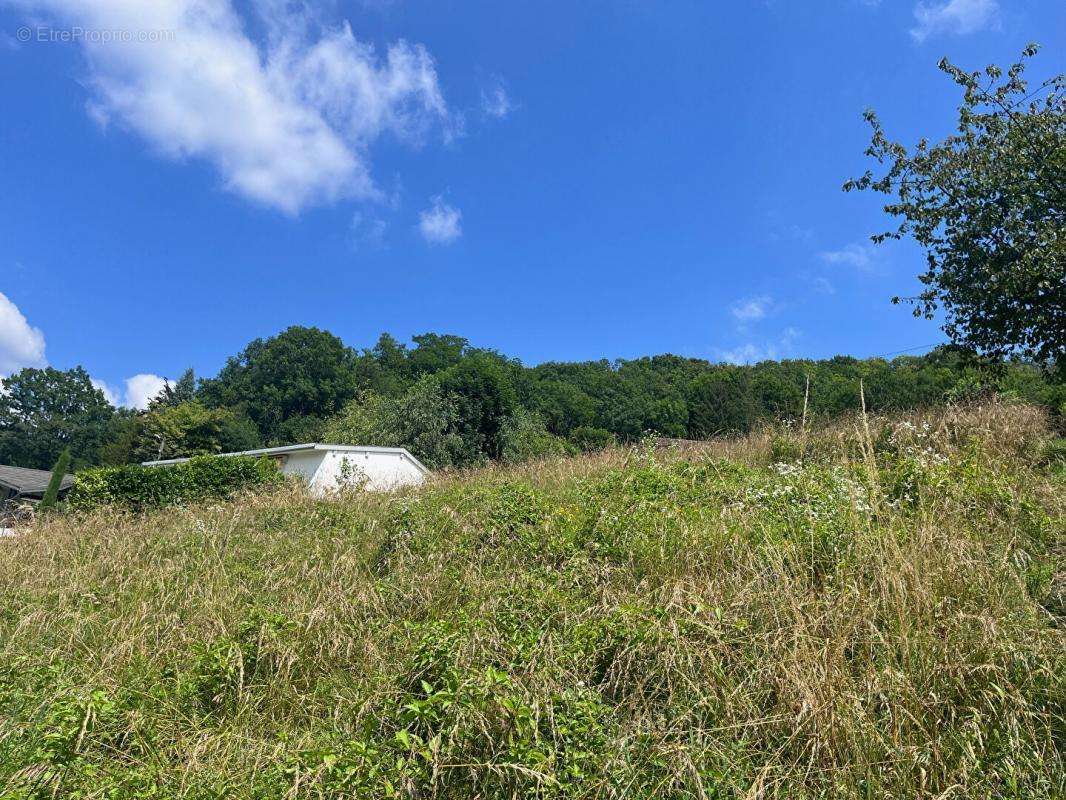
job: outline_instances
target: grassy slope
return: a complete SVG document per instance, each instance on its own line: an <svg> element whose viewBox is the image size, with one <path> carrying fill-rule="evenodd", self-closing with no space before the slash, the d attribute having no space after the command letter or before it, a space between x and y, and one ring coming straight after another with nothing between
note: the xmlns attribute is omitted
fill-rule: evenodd
<svg viewBox="0 0 1066 800"><path fill-rule="evenodd" d="M418 493L318 502L293 494L135 517L58 518L18 539L0 541L0 796L177 797L770 797L1061 797L1066 791L1063 720L1066 661L1055 560L1063 534L1064 471L1042 455L1043 419L1029 407L995 407L938 413L903 425L873 419L871 441L854 422L808 437L769 433L684 453L618 452L449 478Z"/></svg>

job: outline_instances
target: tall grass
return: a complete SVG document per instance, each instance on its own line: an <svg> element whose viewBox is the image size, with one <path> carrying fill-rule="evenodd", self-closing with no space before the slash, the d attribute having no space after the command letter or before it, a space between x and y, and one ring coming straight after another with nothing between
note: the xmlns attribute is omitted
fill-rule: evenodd
<svg viewBox="0 0 1066 800"><path fill-rule="evenodd" d="M1066 795L1064 705L1066 682L1061 569L1065 472L1039 412L1022 405L939 410L902 419L847 420L821 431L774 429L677 451L642 448L443 476L422 491L318 501L292 491L140 516L107 512L53 518L0 546L0 797L285 797L1052 798Z"/></svg>

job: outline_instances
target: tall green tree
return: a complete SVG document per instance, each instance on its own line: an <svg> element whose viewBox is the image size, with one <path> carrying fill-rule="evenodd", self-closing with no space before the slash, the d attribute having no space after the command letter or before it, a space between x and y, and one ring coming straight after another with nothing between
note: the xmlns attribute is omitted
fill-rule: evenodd
<svg viewBox="0 0 1066 800"><path fill-rule="evenodd" d="M750 431L757 417L749 370L736 367L721 367L713 371L702 374L691 383L688 396L690 429L695 436L703 438L715 435Z"/></svg>
<svg viewBox="0 0 1066 800"><path fill-rule="evenodd" d="M230 358L217 377L203 382L197 397L208 406L241 409L257 426L265 443L286 443L295 435L301 436L315 431L324 419L336 413L356 395L359 387L356 369L357 354L331 333L312 327L293 326L273 338L252 340L237 356Z"/></svg>
<svg viewBox="0 0 1066 800"><path fill-rule="evenodd" d="M503 445L501 430L504 420L513 415L520 404L514 378L515 365L497 356L482 352L467 357L439 374L442 390L455 398L458 407L460 432L468 447L494 459L501 456Z"/></svg>
<svg viewBox="0 0 1066 800"><path fill-rule="evenodd" d="M409 370L416 377L441 372L461 362L465 356L469 354L469 343L466 338L453 335L441 335L433 333L426 333L411 337L417 346L407 352L407 361Z"/></svg>
<svg viewBox="0 0 1066 800"><path fill-rule="evenodd" d="M963 99L958 111L957 132L934 144L924 139L911 149L889 138L873 110L865 114L874 132L866 153L886 168L875 175L872 170L844 185L845 190L870 190L892 197L884 210L899 219L898 227L873 237L875 242L910 236L925 249L927 269L919 278L927 288L912 299L915 315L931 318L939 308L946 314L945 331L953 343L998 359L1017 354L1061 367L1066 347L1066 76L1060 74L1032 87L1023 77L1026 62L1038 49L1032 44L1006 73L994 64L979 72L967 72L945 59L938 66L962 89Z"/></svg>
<svg viewBox="0 0 1066 800"><path fill-rule="evenodd" d="M47 366L43 369L26 368L1 381L0 392L0 463L39 469L51 469L65 448L70 448L73 468L81 468L96 463L99 449L108 435L110 421L116 412L100 391L93 386L88 374L80 366L64 372Z"/></svg>

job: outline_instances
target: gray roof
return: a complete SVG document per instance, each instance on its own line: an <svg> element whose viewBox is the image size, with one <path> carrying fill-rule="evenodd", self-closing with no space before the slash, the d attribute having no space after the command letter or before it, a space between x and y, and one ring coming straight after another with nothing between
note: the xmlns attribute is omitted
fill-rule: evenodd
<svg viewBox="0 0 1066 800"><path fill-rule="evenodd" d="M0 465L0 486L13 490L20 495L34 495L43 494L51 478L51 472L49 471L17 467L4 465ZM74 476L69 474L64 476L61 485L61 490L69 489L74 481Z"/></svg>
<svg viewBox="0 0 1066 800"><path fill-rule="evenodd" d="M354 445L346 445L319 443L305 443L226 453L214 454L219 457L242 456L251 456L249 457L280 455L302 451L316 451L370 452L400 454L407 458L424 474L431 473L418 459L405 448L401 447L389 447ZM188 457L148 461L142 462L142 466L148 467L172 465L189 461Z"/></svg>

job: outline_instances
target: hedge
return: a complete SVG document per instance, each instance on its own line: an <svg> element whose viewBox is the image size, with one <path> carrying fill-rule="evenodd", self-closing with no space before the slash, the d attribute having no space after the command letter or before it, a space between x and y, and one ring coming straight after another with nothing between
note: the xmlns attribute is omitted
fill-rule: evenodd
<svg viewBox="0 0 1066 800"><path fill-rule="evenodd" d="M86 510L102 506L115 506L137 511L210 499L225 499L242 490L278 484L283 479L274 460L245 457L226 457L200 456L171 466L155 467L129 466L96 468L78 472L66 499L69 508Z"/></svg>

